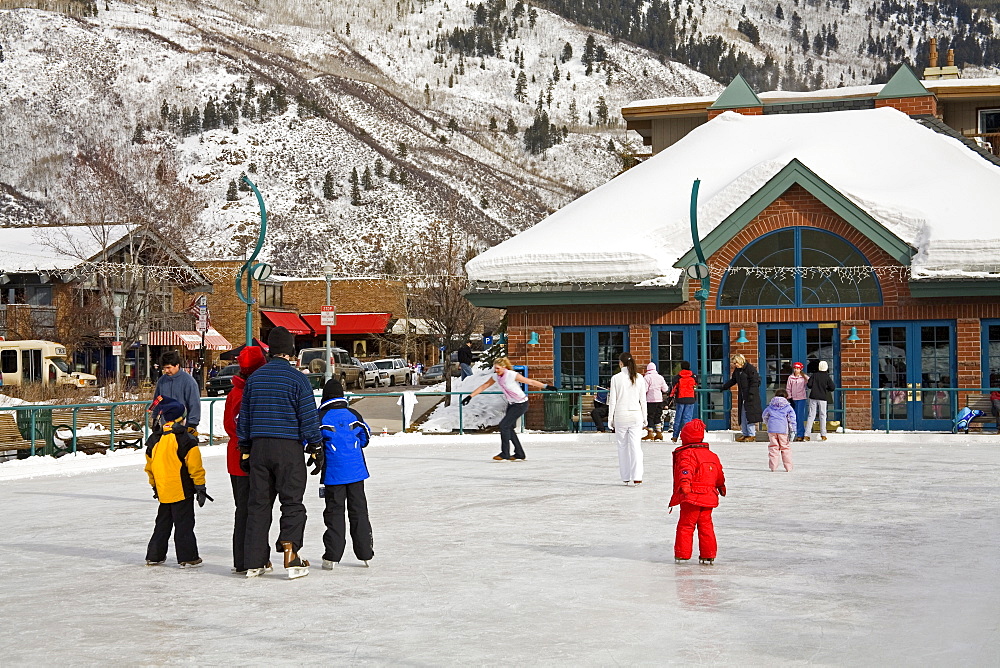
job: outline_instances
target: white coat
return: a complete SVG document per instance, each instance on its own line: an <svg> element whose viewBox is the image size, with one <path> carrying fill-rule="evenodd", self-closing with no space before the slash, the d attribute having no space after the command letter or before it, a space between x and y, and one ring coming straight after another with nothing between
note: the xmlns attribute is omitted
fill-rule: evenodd
<svg viewBox="0 0 1000 668"><path fill-rule="evenodd" d="M647 385L642 375L637 374L634 384L630 380L628 370L624 368L612 378L609 391L609 415L611 427L645 426L647 418L647 403L646 399Z"/></svg>

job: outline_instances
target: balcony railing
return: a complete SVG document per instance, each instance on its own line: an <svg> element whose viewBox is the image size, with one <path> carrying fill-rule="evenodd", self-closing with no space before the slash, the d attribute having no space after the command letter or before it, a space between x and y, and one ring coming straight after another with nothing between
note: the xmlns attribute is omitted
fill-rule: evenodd
<svg viewBox="0 0 1000 668"><path fill-rule="evenodd" d="M996 156L1000 156L1000 133L982 133L963 131L964 136L972 140L982 148L989 151Z"/></svg>

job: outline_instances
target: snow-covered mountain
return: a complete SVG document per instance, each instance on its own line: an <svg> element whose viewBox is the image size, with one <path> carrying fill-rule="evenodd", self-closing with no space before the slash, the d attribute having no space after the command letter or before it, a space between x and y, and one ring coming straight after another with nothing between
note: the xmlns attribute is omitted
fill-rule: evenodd
<svg viewBox="0 0 1000 668"><path fill-rule="evenodd" d="M544 11L490 2L490 29L498 38L486 48L477 7L440 0L384 1L229 0L136 2L101 0L75 15L26 8L0 11L0 119L0 211L6 225L38 222L41 209L50 217L80 218L71 205L81 190L99 187L85 177L96 147L113 147L101 154L148 162L149 178L174 178L157 155L176 159L176 178L203 202L185 242L196 257L241 255L257 219L257 202L250 192L229 188L245 172L263 191L271 222L266 255L284 271L318 267L334 259L349 273L376 271L413 244L431 220L455 220L482 246L496 243L614 176L621 168L620 155L638 147L625 136L617 109L631 100L659 95L694 95L718 92L722 87L707 76ZM591 35L602 59L588 67L580 58ZM531 126L540 139L527 151L524 131ZM171 207L169 197L160 197L160 207Z"/></svg>

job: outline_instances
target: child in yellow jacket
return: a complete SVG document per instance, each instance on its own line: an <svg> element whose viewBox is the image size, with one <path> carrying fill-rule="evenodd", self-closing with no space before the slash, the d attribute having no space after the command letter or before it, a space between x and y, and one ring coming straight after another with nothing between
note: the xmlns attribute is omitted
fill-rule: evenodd
<svg viewBox="0 0 1000 668"><path fill-rule="evenodd" d="M206 491L204 470L197 439L184 426L184 405L173 399L160 399L153 409L154 420L162 421L162 431L154 432L147 441L145 470L148 475L154 498L160 502L153 533L147 547L146 564L150 566L163 564L166 560L169 537L173 530L176 557L181 568L194 568L201 565L194 529L195 523L194 502L196 497L201 507L206 499L212 500Z"/></svg>

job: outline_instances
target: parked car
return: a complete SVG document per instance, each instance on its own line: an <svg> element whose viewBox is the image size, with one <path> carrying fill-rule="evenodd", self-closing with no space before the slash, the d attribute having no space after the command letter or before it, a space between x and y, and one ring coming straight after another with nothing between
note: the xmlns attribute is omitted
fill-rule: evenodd
<svg viewBox="0 0 1000 668"><path fill-rule="evenodd" d="M228 394L233 388L232 378L239 372L240 368L238 364L225 366L215 377L209 379L206 384L206 392L208 396L220 396Z"/></svg>
<svg viewBox="0 0 1000 668"><path fill-rule="evenodd" d="M365 372L365 386L379 387L389 384L389 376L388 372L379 369L374 362L363 362L361 364Z"/></svg>
<svg viewBox="0 0 1000 668"><path fill-rule="evenodd" d="M355 364L346 349L334 347L331 350L331 360L333 364L333 377L338 377L345 389L353 386L361 390L364 386L364 372L360 364ZM305 348L298 352L298 367L308 374L326 374L326 364L324 360L327 351L323 346L314 348Z"/></svg>
<svg viewBox="0 0 1000 668"><path fill-rule="evenodd" d="M444 380L443 365L438 364L428 367L420 377L420 383L428 385L440 383Z"/></svg>
<svg viewBox="0 0 1000 668"><path fill-rule="evenodd" d="M399 358L385 359L377 360L373 363L381 370L386 371L389 379L389 386L399 385L407 385L411 384L411 371L404 361Z"/></svg>

